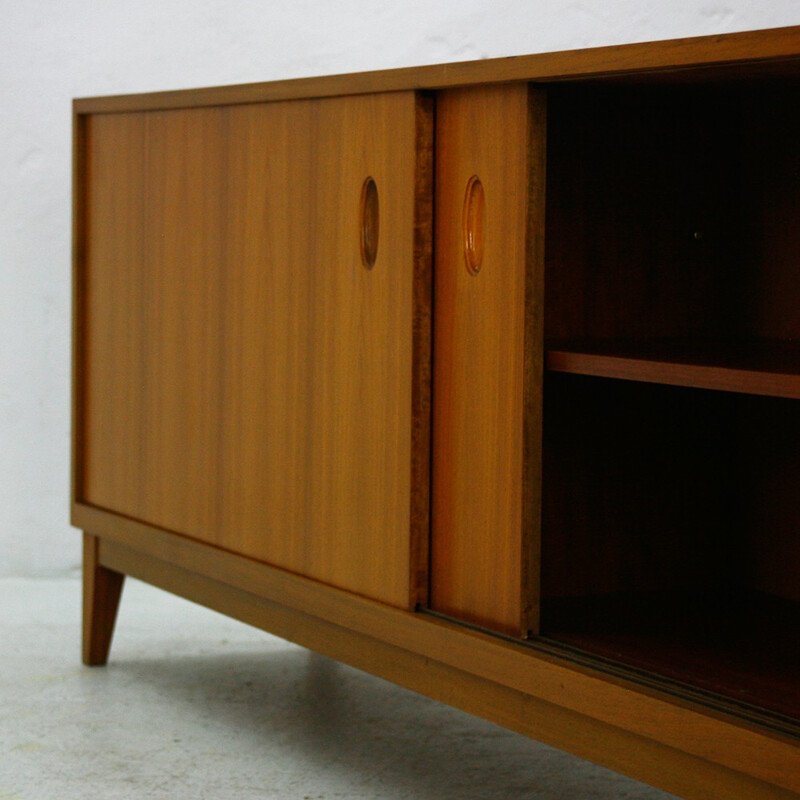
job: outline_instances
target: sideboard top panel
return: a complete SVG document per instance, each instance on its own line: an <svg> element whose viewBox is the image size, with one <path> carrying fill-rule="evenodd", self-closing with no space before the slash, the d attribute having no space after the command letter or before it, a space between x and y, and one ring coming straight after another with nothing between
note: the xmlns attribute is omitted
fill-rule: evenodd
<svg viewBox="0 0 800 800"><path fill-rule="evenodd" d="M117 112L251 103L285 99L332 96L415 89L432 90L464 85L526 81L559 81L579 79L611 79L634 75L667 74L678 80L689 80L699 72L705 78L738 74L738 68L746 66L748 73L800 77L800 26L566 51L388 70L207 88L75 99L74 110L77 114Z"/></svg>

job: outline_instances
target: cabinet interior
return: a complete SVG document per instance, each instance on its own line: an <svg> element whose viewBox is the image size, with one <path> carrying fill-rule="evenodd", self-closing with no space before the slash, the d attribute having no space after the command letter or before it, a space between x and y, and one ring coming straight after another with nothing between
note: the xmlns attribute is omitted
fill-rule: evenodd
<svg viewBox="0 0 800 800"><path fill-rule="evenodd" d="M656 80L552 86L548 94L541 591L541 632L546 638L591 654L799 721L800 613L800 314L800 111L797 79L790 75L766 84L754 75L687 80L686 74Z"/></svg>

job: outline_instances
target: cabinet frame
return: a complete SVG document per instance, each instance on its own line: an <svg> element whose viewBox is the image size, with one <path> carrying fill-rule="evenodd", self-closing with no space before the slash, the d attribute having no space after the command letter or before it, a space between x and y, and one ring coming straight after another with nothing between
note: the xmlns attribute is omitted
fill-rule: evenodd
<svg viewBox="0 0 800 800"><path fill-rule="evenodd" d="M76 100L74 104L73 267L72 524L86 532L84 654L86 663L105 663L113 629L113 615L124 575L134 576L330 656L685 797L800 798L800 732L771 724L770 720L688 694L555 651L495 635L425 613L414 613L385 606L85 503L80 459L83 411L85 278L82 268L88 247L82 222L86 210L85 141L88 114L240 104L303 97L327 97L414 88L435 91L453 87L512 82L546 83L637 74L643 81L677 77L688 81L749 74L800 81L800 27L371 73L229 87ZM526 418L525 446L534 446L541 422ZM539 369L534 356L525 369Z"/></svg>

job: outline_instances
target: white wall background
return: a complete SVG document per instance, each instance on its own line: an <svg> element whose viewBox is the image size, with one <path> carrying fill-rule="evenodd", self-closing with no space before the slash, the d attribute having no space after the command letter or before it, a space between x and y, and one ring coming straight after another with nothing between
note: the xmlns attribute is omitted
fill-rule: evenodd
<svg viewBox="0 0 800 800"><path fill-rule="evenodd" d="M405 66L800 24L800 0L445 0L282 0L13 0L0 0L0 576L57 575L78 569L80 536L68 526L70 274L70 101L72 97L225 84Z"/></svg>

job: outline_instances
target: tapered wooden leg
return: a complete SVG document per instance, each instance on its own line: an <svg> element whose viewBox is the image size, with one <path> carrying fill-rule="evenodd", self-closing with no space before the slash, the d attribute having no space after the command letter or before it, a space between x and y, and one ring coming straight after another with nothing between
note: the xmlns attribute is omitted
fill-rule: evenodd
<svg viewBox="0 0 800 800"><path fill-rule="evenodd" d="M83 563L83 626L82 655L83 663L90 666L104 665L107 661L124 580L124 575L102 567L99 563L99 538L84 532Z"/></svg>

